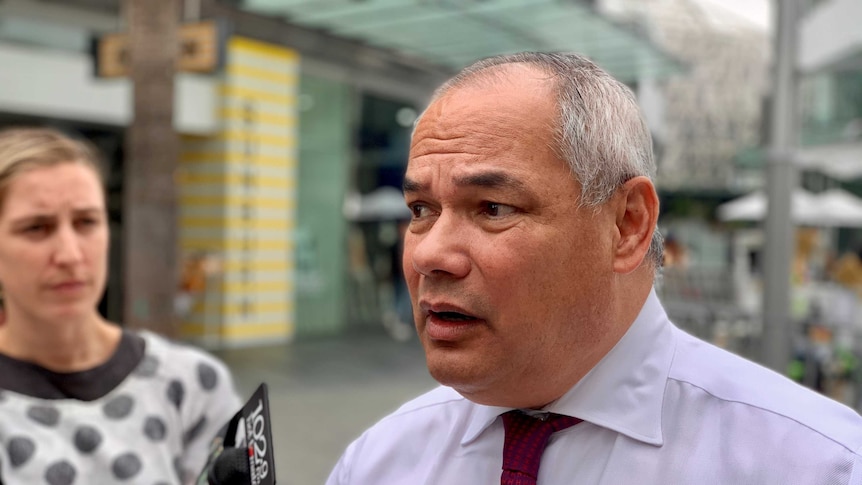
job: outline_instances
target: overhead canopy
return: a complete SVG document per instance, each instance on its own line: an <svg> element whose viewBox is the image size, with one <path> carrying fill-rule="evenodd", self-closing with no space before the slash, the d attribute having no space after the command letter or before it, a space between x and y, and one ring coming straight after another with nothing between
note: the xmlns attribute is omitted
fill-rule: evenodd
<svg viewBox="0 0 862 485"><path fill-rule="evenodd" d="M283 16L291 23L326 30L336 35L357 40L378 47L391 49L457 70L475 60L492 55L529 50L548 51L574 51L589 57L622 81L632 81L644 76L660 76L679 71L681 67L677 61L661 51L631 26L623 26L598 13L589 1L567 0L244 0L243 8L262 14Z"/></svg>
<svg viewBox="0 0 862 485"><path fill-rule="evenodd" d="M838 180L846 181L862 179L862 135L858 141L849 141L843 142L800 146L794 152L791 159L795 166L802 170L814 171L822 173ZM740 168L753 169L764 169L769 155L763 147L744 150L737 154L735 162ZM862 119L859 119L858 128L862 133ZM782 164L787 160L781 160Z"/></svg>
<svg viewBox="0 0 862 485"><path fill-rule="evenodd" d="M793 193L791 198L792 204L791 212L793 220L796 224L817 227L862 227L862 199L840 189L832 189L816 194L797 188ZM767 196L761 191L756 191L718 206L717 212L719 219L725 221L758 221L763 220L767 212Z"/></svg>
<svg viewBox="0 0 862 485"><path fill-rule="evenodd" d="M813 146L807 146L800 149L796 156L796 162L800 168L819 171L839 180L852 180L862 178L862 142Z"/></svg>

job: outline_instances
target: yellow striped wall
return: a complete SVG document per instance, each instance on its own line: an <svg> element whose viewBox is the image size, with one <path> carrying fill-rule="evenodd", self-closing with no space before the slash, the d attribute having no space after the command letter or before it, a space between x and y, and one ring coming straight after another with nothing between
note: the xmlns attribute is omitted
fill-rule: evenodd
<svg viewBox="0 0 862 485"><path fill-rule="evenodd" d="M294 263L293 250L296 215L297 147L297 104L299 57L293 50L236 36L229 41L219 109L220 131L210 137L185 137L179 175L180 239L182 254L186 257L202 254L216 257L218 270L209 275L205 291L193 295L194 305L180 328L183 338L213 346L238 346L291 340L295 326Z"/></svg>

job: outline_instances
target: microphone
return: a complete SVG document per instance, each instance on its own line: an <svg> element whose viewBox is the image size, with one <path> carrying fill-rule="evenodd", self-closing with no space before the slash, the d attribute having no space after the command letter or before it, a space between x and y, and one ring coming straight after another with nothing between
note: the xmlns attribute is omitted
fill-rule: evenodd
<svg viewBox="0 0 862 485"><path fill-rule="evenodd" d="M275 466L273 454L271 422L267 386L263 382L243 406L233 417L214 440L210 450L210 458L196 481L196 485L275 485Z"/></svg>

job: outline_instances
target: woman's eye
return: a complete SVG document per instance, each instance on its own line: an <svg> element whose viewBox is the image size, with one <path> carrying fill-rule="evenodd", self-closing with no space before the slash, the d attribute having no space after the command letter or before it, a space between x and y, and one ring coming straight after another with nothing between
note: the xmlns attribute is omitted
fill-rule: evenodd
<svg viewBox="0 0 862 485"><path fill-rule="evenodd" d="M484 213L491 217L503 217L512 214L517 210L514 207L503 204L491 202L487 202L489 203L485 203Z"/></svg>
<svg viewBox="0 0 862 485"><path fill-rule="evenodd" d="M93 218L84 218L86 219L81 219L76 222L77 225L87 227L95 225L99 222L97 219Z"/></svg>

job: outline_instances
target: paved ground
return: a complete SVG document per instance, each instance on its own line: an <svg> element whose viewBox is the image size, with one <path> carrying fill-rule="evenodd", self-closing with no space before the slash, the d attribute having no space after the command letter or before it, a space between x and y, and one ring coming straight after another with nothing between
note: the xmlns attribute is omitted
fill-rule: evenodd
<svg viewBox="0 0 862 485"><path fill-rule="evenodd" d="M247 398L261 381L269 385L274 431L273 436L277 467L277 477L279 485L315 485L324 483L332 467L346 446L366 428L410 398L434 387L435 383L427 372L421 347L415 339L407 342L397 342L382 334L376 335L343 337L338 339L294 343L289 345L260 348L228 350L216 353L233 369L238 389Z"/></svg>

